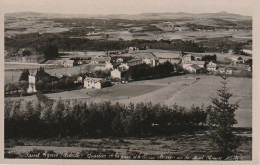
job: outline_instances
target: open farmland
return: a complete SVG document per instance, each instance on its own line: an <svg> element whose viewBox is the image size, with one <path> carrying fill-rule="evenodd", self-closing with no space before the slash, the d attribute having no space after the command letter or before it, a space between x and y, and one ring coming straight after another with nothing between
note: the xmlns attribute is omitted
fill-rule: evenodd
<svg viewBox="0 0 260 165"><path fill-rule="evenodd" d="M176 104L184 106L188 108L193 105L207 105L211 104L210 97L216 96L216 92L221 86L221 78L217 76L193 75L183 76L171 77L162 79L141 81L134 82L127 84L123 84L115 85L111 87L105 88L98 90L88 90L84 89L72 91L49 94L46 95L52 99L68 99L76 101L93 101L97 102L104 101L110 101L114 103L118 102L121 103L127 104L131 102L133 103L144 102L151 102L155 104L165 104L170 106L176 103ZM252 127L252 78L239 78L229 77L228 89L234 94L232 100L230 100L234 102L239 101L239 107L236 113L236 117L238 121L237 127ZM195 79L195 77L200 77L200 79Z"/></svg>
<svg viewBox="0 0 260 165"><path fill-rule="evenodd" d="M167 50L152 49L148 49L150 50L147 50L147 52L150 52L158 58L179 58L180 56L180 52Z"/></svg>

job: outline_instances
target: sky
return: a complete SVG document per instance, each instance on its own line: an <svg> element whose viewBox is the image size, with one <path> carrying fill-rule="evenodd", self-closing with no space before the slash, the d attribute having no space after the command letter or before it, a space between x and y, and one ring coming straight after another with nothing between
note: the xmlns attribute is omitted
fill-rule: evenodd
<svg viewBox="0 0 260 165"><path fill-rule="evenodd" d="M4 13L23 12L31 12L50 13L73 14L89 14L93 15L122 14L130 14L151 13L178 12L201 13L209 13L220 12L224 11L238 14L252 16L252 6L256 0L0 0L1 2L2 9Z"/></svg>

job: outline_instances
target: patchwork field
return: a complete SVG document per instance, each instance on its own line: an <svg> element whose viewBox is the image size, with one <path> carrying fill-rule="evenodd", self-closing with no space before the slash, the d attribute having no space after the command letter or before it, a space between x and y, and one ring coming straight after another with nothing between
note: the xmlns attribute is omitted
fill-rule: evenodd
<svg viewBox="0 0 260 165"><path fill-rule="evenodd" d="M178 39L185 40L195 40L193 41L204 39L216 38L226 36L230 36L230 39L237 41L240 39L251 39L252 35L251 31L243 30L245 31L229 31L225 30L211 31L193 31L189 30L185 31L157 31L148 32L139 33L141 32L136 32L130 33L132 32L121 30L123 31L106 31L98 33L94 35L75 37L71 37L74 38L86 38L94 40L100 39L117 40L121 39L126 40L132 40L136 39L145 40L162 40L160 39L167 40L174 40Z"/></svg>

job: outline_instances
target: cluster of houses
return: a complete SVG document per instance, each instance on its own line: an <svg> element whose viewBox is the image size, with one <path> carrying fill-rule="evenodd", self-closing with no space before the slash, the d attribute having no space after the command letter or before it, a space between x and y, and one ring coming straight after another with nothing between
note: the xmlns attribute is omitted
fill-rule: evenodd
<svg viewBox="0 0 260 165"><path fill-rule="evenodd" d="M213 73L214 74L221 74L232 75L234 71L234 67L227 67L219 66L215 63L212 61L202 61L202 57L198 56L200 57L193 56L193 59L191 55L184 55L183 57L182 55L182 60L181 64L184 70L185 70L191 73L200 73L202 70ZM233 64L243 64L245 63L244 59L240 57L237 58L235 57L230 58L230 59ZM250 67L248 70L249 71L251 71Z"/></svg>
<svg viewBox="0 0 260 165"><path fill-rule="evenodd" d="M111 76L112 80L122 81L126 72L130 67L142 64L146 64L154 67L161 63L163 63L167 61L173 64L178 64L182 66L184 70L190 73L199 73L203 70L208 72L224 74L231 75L233 74L233 68L229 67L222 67L218 65L212 61L208 62L209 61L203 61L201 56L193 56L189 54L187 55L182 55L178 58L162 58L152 57L148 58L148 57L142 59L140 58L135 58L126 60L121 57L117 57L113 63L111 58L108 54L104 55L93 56L89 62L88 66L93 66L94 70L109 71ZM78 76L77 80L73 83L83 83L84 88L89 89L100 89L109 85L110 80L103 78L97 78ZM29 76L29 87L27 91L28 93L32 93L37 92L36 87L37 76L36 77L37 73L35 75L31 74ZM75 60L59 60L60 64L65 67L73 67L75 64ZM236 59L236 62L244 63L244 59L238 58L240 59ZM63 76L55 74L55 77L60 78ZM42 72L42 70L39 70L36 72ZM134 46L133 49L134 52Z"/></svg>

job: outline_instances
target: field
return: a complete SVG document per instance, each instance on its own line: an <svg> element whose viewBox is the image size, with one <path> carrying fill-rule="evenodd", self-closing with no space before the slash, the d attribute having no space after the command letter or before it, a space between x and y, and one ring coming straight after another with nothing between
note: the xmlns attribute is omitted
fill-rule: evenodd
<svg viewBox="0 0 260 165"><path fill-rule="evenodd" d="M145 40L162 40L160 39L167 40L174 40L178 39L185 40L192 40L196 41L197 40L206 39L217 38L225 36L230 36L229 40L230 39L234 41L238 41L241 39L245 40L246 39L251 39L252 37L251 31L246 31L248 30L242 31L229 31L225 30L211 31L193 31L190 30L186 31L180 31L170 32L164 31L160 32L156 31L152 32L142 32L144 33L134 32L132 33L128 31L115 31L111 32L107 31L102 32L95 35L72 37L73 38L86 38L94 40L102 39L115 40L123 39L124 40L132 40L136 39ZM108 35L107 39L105 36L107 36Z"/></svg>
<svg viewBox="0 0 260 165"><path fill-rule="evenodd" d="M180 56L180 52L173 51L167 50L151 49L145 51L150 52L158 58L179 58Z"/></svg>
<svg viewBox="0 0 260 165"><path fill-rule="evenodd" d="M50 94L46 95L52 99L68 99L76 101L93 101L97 102L104 101L110 101L114 103L118 102L121 103L127 104L131 102L133 103L144 102L151 102L155 104L165 104L170 106L176 103L176 104L181 105L187 107L194 105L210 105L210 97L216 96L216 91L220 88L221 84L221 78L217 76L193 75L186 75L184 76L171 77L162 79L152 80L139 81L126 84L120 84L98 90L93 89L89 90L84 89ZM234 102L239 101L239 107L236 113L236 117L238 121L237 127L252 127L252 79L248 78L240 78L230 77L228 80L228 87L229 91L233 93L233 97L231 101ZM197 80L195 77L201 78Z"/></svg>
<svg viewBox="0 0 260 165"><path fill-rule="evenodd" d="M169 136L157 137L135 138L102 138L96 139L90 138L86 139L70 138L53 138L44 140L40 139L35 140L21 139L17 140L13 139L9 139L5 141L5 158L9 157L28 158L29 153L42 154L40 158L45 158L42 153L50 153L60 155L55 158L65 158L64 154L68 153L78 154L80 157L69 157L76 159L80 158L87 159L95 159L94 155L105 155L101 159L163 159L170 160L179 158L180 159L196 159L196 156L201 158L204 156L210 156L214 154L214 148L210 145L209 140L205 134L205 131L197 131L193 133L176 134ZM237 155L238 160L252 160L252 130L248 129L235 130L235 134L240 135L242 140ZM108 157L112 154L118 154L120 157ZM139 158L136 156L142 156Z"/></svg>

